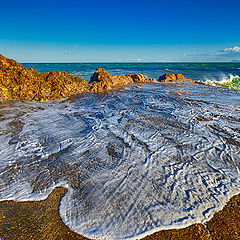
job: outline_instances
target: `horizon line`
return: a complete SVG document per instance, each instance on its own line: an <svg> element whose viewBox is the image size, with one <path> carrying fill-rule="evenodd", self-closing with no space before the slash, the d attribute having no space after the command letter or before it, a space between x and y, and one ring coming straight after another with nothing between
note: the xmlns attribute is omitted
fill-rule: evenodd
<svg viewBox="0 0 240 240"><path fill-rule="evenodd" d="M138 61L131 61L127 62L124 61L120 62L106 61L100 62L102 61L98 61L94 62L20 62L18 63L25 64L100 64L98 63L106 64L110 64L108 63L115 64L122 64L137 63L142 64L147 63L145 64L154 63L240 63L240 61L238 62L239 61L234 62L236 61L142 61L144 62Z"/></svg>

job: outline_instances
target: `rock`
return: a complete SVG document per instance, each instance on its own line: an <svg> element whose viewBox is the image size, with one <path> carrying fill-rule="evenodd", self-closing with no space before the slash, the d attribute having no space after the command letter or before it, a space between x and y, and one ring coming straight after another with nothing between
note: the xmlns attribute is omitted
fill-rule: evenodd
<svg viewBox="0 0 240 240"><path fill-rule="evenodd" d="M51 71L47 76L46 79L52 90L51 95L53 99L57 99L63 97L67 97L71 95L89 91L89 87L87 82L78 76L79 77L75 77L66 73L67 72L60 72L62 71L55 72Z"/></svg>
<svg viewBox="0 0 240 240"><path fill-rule="evenodd" d="M193 80L189 78L185 78L182 74L165 74L159 77L159 79L160 82L182 82L186 81L188 82L201 84L205 85L205 83Z"/></svg>
<svg viewBox="0 0 240 240"><path fill-rule="evenodd" d="M5 57L0 54L0 70L4 70L19 69L23 69L23 67L19 62L18 64L15 60L11 59Z"/></svg>
<svg viewBox="0 0 240 240"><path fill-rule="evenodd" d="M150 82L157 83L157 80L149 78L141 74L115 75L111 75L102 68L97 68L90 80L89 84L84 80L82 78L73 76L61 71L57 72L53 71L49 73L41 73L37 70L24 68L22 65L14 60L6 58L0 54L0 100L7 100L11 99L24 100L35 100L37 101L54 100L70 96L76 94L89 91L94 93L103 92L122 87L133 82L138 83L145 83ZM186 81L194 83L205 84L185 77L181 74L166 74L158 78L160 82L181 82Z"/></svg>
<svg viewBox="0 0 240 240"><path fill-rule="evenodd" d="M79 77L75 77L64 72L59 72L41 73L33 69L29 69L25 68L20 64L13 60L0 55L0 100L18 99L19 100L35 100L39 101L52 100L58 99L70 96L70 95L84 92L90 90L87 82Z"/></svg>
<svg viewBox="0 0 240 240"><path fill-rule="evenodd" d="M102 68L98 68L94 73L89 83L90 83L90 91L95 92L102 92L110 90L114 88L117 88L122 87L128 84L135 82L139 83L154 82L156 83L157 81L156 79L152 79L148 78L141 74L137 74L131 75L130 74L124 75L111 75Z"/></svg>
<svg viewBox="0 0 240 240"><path fill-rule="evenodd" d="M93 92L103 92L111 90L111 89L120 87L124 86L133 82L132 78L128 76L122 75L111 75L106 71L102 68L97 68L99 69L96 69L93 75L90 79L90 91Z"/></svg>
<svg viewBox="0 0 240 240"><path fill-rule="evenodd" d="M92 77L90 79L89 83L91 84L93 82L105 82L111 84L113 84L113 82L110 74L102 68L97 68L94 73Z"/></svg>
<svg viewBox="0 0 240 240"><path fill-rule="evenodd" d="M189 78L185 78L182 74L165 74L159 77L159 79L160 82L181 82L186 81L193 82L195 81Z"/></svg>
<svg viewBox="0 0 240 240"><path fill-rule="evenodd" d="M148 78L145 76L141 74L133 74L135 75L131 75L131 79L132 78L134 82L141 83L145 83L150 82L157 83L157 80L155 79Z"/></svg>

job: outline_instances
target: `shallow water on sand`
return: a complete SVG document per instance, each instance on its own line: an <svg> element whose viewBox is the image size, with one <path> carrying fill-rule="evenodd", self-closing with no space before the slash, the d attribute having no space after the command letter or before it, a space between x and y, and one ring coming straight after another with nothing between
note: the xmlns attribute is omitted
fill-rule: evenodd
<svg viewBox="0 0 240 240"><path fill-rule="evenodd" d="M162 229L187 226L195 222L204 222L223 206L227 200L239 191L240 177L239 173L240 163L240 91L188 83L174 84L158 84L130 85L124 89L103 94L82 94L72 99L40 103L14 101L0 102L0 199L30 200L45 198L54 186L61 185L70 189L61 201L60 214L65 224L78 233L92 238L115 239L132 238Z"/></svg>

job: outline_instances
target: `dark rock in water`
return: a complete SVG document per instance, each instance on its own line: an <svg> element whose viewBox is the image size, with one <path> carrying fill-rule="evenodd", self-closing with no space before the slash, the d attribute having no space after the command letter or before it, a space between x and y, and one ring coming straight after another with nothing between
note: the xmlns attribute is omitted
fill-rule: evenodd
<svg viewBox="0 0 240 240"><path fill-rule="evenodd" d="M29 69L25 68L20 64L13 60L0 55L0 99L3 100L15 99L22 100L36 100L40 101L60 99L71 95L83 92L88 91L89 88L87 82L79 77L75 77L64 72L59 72L41 73L33 69Z"/></svg>
<svg viewBox="0 0 240 240"><path fill-rule="evenodd" d="M196 81L189 78L185 78L182 74L165 74L159 77L159 79L160 82L183 82L185 81L193 83L204 84L203 82Z"/></svg>

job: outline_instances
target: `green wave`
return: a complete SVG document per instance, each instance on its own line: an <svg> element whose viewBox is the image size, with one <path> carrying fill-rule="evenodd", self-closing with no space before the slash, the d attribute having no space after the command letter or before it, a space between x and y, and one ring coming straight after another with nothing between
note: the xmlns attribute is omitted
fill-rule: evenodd
<svg viewBox="0 0 240 240"><path fill-rule="evenodd" d="M215 86L222 87L230 89L235 89L240 90L240 77L238 76L233 76L231 75L228 79L224 79L220 81L216 81L208 80L206 82L207 84Z"/></svg>

